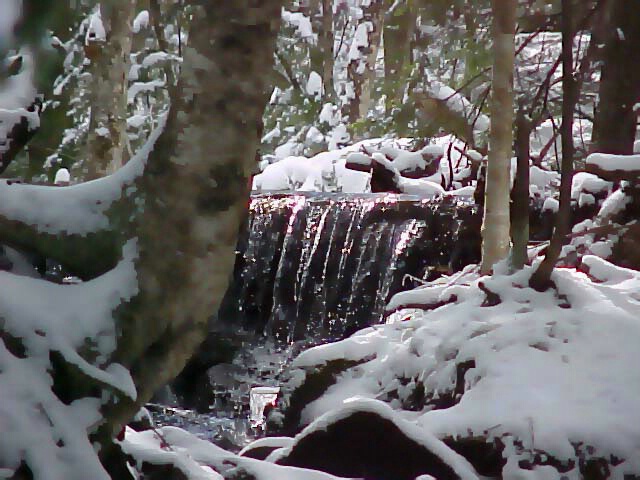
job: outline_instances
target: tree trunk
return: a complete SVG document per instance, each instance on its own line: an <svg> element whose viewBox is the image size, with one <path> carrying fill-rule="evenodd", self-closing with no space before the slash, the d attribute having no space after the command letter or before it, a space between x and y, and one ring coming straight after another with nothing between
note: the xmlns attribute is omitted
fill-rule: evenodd
<svg viewBox="0 0 640 480"><path fill-rule="evenodd" d="M128 141L126 129L128 76L130 64L129 56L131 52L132 38L131 26L135 5L135 0L114 0L104 2L99 6L101 17L106 33L105 41L87 39L86 52L92 63L91 68L92 79L91 84L91 108L87 146L87 170L85 178L90 180L112 173L129 160Z"/></svg>
<svg viewBox="0 0 640 480"><path fill-rule="evenodd" d="M573 72L573 50L574 27L572 21L572 11L571 0L562 0L562 50L563 84L562 124L561 128L562 148L561 184L560 191L559 209L556 216L556 223L552 238L543 261L530 279L530 287L542 292L551 286L551 275L560 254L567 235L570 231L570 215L571 193L573 173L573 157L574 153L573 134L573 116L577 99L577 90Z"/></svg>
<svg viewBox="0 0 640 480"><path fill-rule="evenodd" d="M146 198L144 212L140 220L138 276L140 293L136 306L124 309L119 318L122 335L114 360L128 367L138 390L138 398L133 406L122 400L104 409L111 435L161 386L176 376L205 336L209 317L216 312L232 273L238 232L246 211L250 176L253 170L263 110L268 98L266 80L271 69L281 3L277 0L243 0L231 2L212 2L196 12L191 28L190 43L184 50L184 62L178 87L179 97L171 107L165 130L152 152L142 186Z"/></svg>
<svg viewBox="0 0 640 480"><path fill-rule="evenodd" d="M209 319L217 310L232 275L238 232L247 210L250 175L254 169L262 114L268 98L267 80L270 74L282 3L278 0L236 0L232 2L192 2L192 26L176 91L162 133L154 132L148 146L151 150L145 165L143 154L115 174L88 184L56 189L0 182L0 238L8 237L17 244L32 245L45 256L56 250L62 263L78 254L87 263L93 262L89 253L93 241L98 247L96 257L106 252L109 261L89 270L88 277L110 270L123 254L135 267L127 288L109 272L89 283L56 288L47 318L53 326L81 320L93 304L74 309L80 293L90 290L99 298L103 295L111 305L101 320L105 329L79 347L69 339L75 333L60 328L52 338L42 333L36 351L28 351L21 342L26 330L19 327L21 311L0 324L0 347L17 359L27 354L52 388L24 384L33 398L17 398L7 386L5 371L0 372L0 389L17 405L27 399L24 411L42 421L43 441L66 430L78 414L74 404L93 405L103 414L91 437L105 467L115 479L122 459L112 439L157 389L176 376L206 335ZM22 445L10 453L21 457L9 460L38 464L38 445ZM136 392L130 389L121 366L129 370ZM53 453L65 466L78 460L61 459L69 452ZM79 446L91 448L88 440L74 437ZM82 458L83 466L95 464L90 456ZM63 204L68 207L68 216L59 214ZM47 208L46 201L55 201L55 208ZM75 248L65 244L68 238ZM120 248L126 242L126 253Z"/></svg>
<svg viewBox="0 0 640 480"><path fill-rule="evenodd" d="M510 168L512 153L513 99L513 78L516 2L512 0L492 0L493 22L493 69L491 111L491 126L486 180L484 217L482 229L482 259L481 272L490 273L494 264L507 257L509 252L510 224L509 212Z"/></svg>
<svg viewBox="0 0 640 480"><path fill-rule="evenodd" d="M323 96L325 101L332 100L335 95L333 83L334 55L333 10L332 0L322 0L322 6L321 29L319 33L318 45L322 58L322 70L321 74L323 82Z"/></svg>
<svg viewBox="0 0 640 480"><path fill-rule="evenodd" d="M350 123L365 117L371 102L371 90L375 72L375 63L378 52L383 22L383 12L384 0L372 0L368 6L363 6L363 17L359 22L353 41L357 42L361 39L365 39L364 44L352 43L350 56L352 56L347 68L348 81L352 89L351 95L346 106L346 115Z"/></svg>
<svg viewBox="0 0 640 480"><path fill-rule="evenodd" d="M385 22L383 34L384 42L384 61L385 67L384 90L386 97L386 108L388 112L402 97L403 89L401 83L406 77L405 70L411 61L411 44L415 29L415 10L410 1L398 5L394 11L389 13Z"/></svg>
<svg viewBox="0 0 640 480"><path fill-rule="evenodd" d="M531 120L527 118L523 105L518 110L516 121L516 138L515 147L517 159L517 168L512 191L511 220L511 228L512 250L511 265L514 270L521 269L528 260L527 250L529 238L529 195L530 173L530 136L532 128Z"/></svg>
<svg viewBox="0 0 640 480"><path fill-rule="evenodd" d="M599 97L599 102L594 121L594 129L595 151L614 154L632 154L637 126L637 112L635 106L640 99L640 1L610 0L609 11L609 24L605 31L605 45L603 53Z"/></svg>

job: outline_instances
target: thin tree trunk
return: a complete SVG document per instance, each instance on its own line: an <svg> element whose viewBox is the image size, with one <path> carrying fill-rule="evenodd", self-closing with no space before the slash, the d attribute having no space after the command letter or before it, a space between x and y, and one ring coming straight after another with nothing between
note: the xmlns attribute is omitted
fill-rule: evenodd
<svg viewBox="0 0 640 480"><path fill-rule="evenodd" d="M129 58L132 42L131 24L135 6L135 0L114 0L105 2L99 6L102 20L106 33L106 41L93 43L92 57L91 108L87 146L87 170L85 178L90 180L112 173L129 160L128 139L126 130L128 74L130 63Z"/></svg>
<svg viewBox="0 0 640 480"><path fill-rule="evenodd" d="M509 252L510 226L509 204L510 176L510 166L512 154L513 98L513 69L515 49L514 44L515 36L516 2L512 0L492 0L493 22L493 68L491 114L491 128L486 181L484 217L482 229L482 259L481 272L490 273L495 263L507 257Z"/></svg>
<svg viewBox="0 0 640 480"><path fill-rule="evenodd" d="M551 275L560 254L567 235L570 231L570 213L571 192L573 173L573 157L574 153L573 134L573 116L577 99L577 91L573 71L573 47L574 29L572 19L572 11L571 0L562 0L562 47L563 87L562 124L561 128L562 156L560 197L554 232L544 259L532 276L529 283L531 287L542 292L551 286Z"/></svg>
<svg viewBox="0 0 640 480"><path fill-rule="evenodd" d="M321 18L322 29L319 36L319 47L321 51L323 60L321 77L322 76L324 90L323 94L326 101L334 98L335 94L333 83L334 55L333 10L332 0L322 0L322 20Z"/></svg>
<svg viewBox="0 0 640 480"><path fill-rule="evenodd" d="M347 68L348 79L352 88L352 95L346 106L346 114L351 124L366 115L371 101L371 87L375 72L375 63L379 46L383 21L383 12L384 0L371 0L369 6L363 7L363 17L356 28L362 32L366 28L366 45L358 45L359 55L351 60ZM356 33L354 41L361 36Z"/></svg>
<svg viewBox="0 0 640 480"><path fill-rule="evenodd" d="M531 121L527 118L523 106L519 106L516 121L516 138L515 147L517 159L517 168L512 191L511 226L512 252L511 265L514 270L523 268L528 259L527 252L529 237L529 207L530 145Z"/></svg>
<svg viewBox="0 0 640 480"><path fill-rule="evenodd" d="M397 6L395 10L387 15L383 31L385 76L384 80L387 112L400 99L402 93L401 82L405 76L405 71L411 59L411 44L415 29L415 10L410 1Z"/></svg>

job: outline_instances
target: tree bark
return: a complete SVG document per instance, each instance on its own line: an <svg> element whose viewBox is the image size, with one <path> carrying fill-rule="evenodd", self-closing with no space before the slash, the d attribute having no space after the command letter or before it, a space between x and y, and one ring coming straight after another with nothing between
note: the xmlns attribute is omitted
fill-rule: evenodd
<svg viewBox="0 0 640 480"><path fill-rule="evenodd" d="M415 9L410 2L398 5L396 9L388 14L385 21L383 33L384 41L384 60L385 68L384 89L386 97L386 108L388 112L400 100L403 90L401 82L406 77L405 71L411 59L411 43L414 36L416 15Z"/></svg>
<svg viewBox="0 0 640 480"><path fill-rule="evenodd" d="M250 176L253 170L263 110L268 98L266 80L271 69L281 3L277 0L243 0L231 2L210 2L196 10L190 34L190 43L184 50L184 62L178 87L179 97L171 107L165 130L151 154L141 186L146 203L139 224L139 260L137 269L140 293L134 302L122 308L116 317L122 333L114 359L129 368L138 391L135 403L123 398L105 407L107 435L113 435L156 390L179 373L193 352L205 337L209 317L216 312L232 273L237 235L246 211Z"/></svg>
<svg viewBox="0 0 640 480"><path fill-rule="evenodd" d="M351 60L348 65L347 70L348 79L353 89L353 94L346 105L346 115L351 123L365 117L371 102L371 86L375 73L375 63L378 51L383 23L383 12L384 0L372 0L368 6L363 6L363 17L359 22L357 29L366 29L367 44L358 47L359 53L358 57ZM355 34L354 41L359 36Z"/></svg>
<svg viewBox="0 0 640 480"><path fill-rule="evenodd" d="M529 195L530 173L530 136L532 128L531 120L526 117L524 106L520 106L516 118L516 138L515 147L517 159L517 168L511 195L512 199L511 212L511 228L512 250L511 265L514 270L523 268L528 260L527 250L529 238Z"/></svg>
<svg viewBox="0 0 640 480"><path fill-rule="evenodd" d="M491 110L491 126L486 181L484 218L482 228L482 257L481 272L490 273L495 263L507 257L509 250L510 227L509 208L510 182L510 166L512 154L513 98L513 78L515 26L516 16L516 2L512 0L492 0L493 22L493 70Z"/></svg>
<svg viewBox="0 0 640 480"><path fill-rule="evenodd" d="M101 15L107 37L105 42L87 40L87 52L92 62L91 71L92 76L91 89L91 108L87 146L87 166L86 179L90 180L112 173L124 164L129 159L127 131L126 133L128 76L130 63L129 56L131 52L132 38L131 26L135 5L135 0L113 0L100 3Z"/></svg>
<svg viewBox="0 0 640 480"><path fill-rule="evenodd" d="M0 238L8 238L17 244L28 245L45 255L56 250L62 263L77 254L64 244L67 240L81 250L77 255L89 263L93 241L105 243L93 254L107 253L108 262L91 276L110 268L109 262L118 261L122 244L135 245L136 288L130 299L114 306L112 320L116 330L115 350L98 355L92 338L68 359L65 353L47 349L46 339L41 341L44 354L36 359L49 361L53 392L66 406L81 398L99 398L103 417L91 439L99 444L100 456L106 469L115 473L118 454L112 439L158 388L176 376L206 335L209 319L217 310L232 273L238 232L247 210L251 174L254 170L263 110L268 99L267 80L270 74L282 2L278 0L238 0L231 2L203 2L194 0L191 6L193 22L176 91L179 96L172 102L162 134L153 133L147 164L139 157L111 176L88 184L61 188L43 187L48 194L39 196L38 187L0 183ZM136 387L136 399L106 383L93 367L105 373L118 363L128 369ZM69 214L82 216L82 221L73 222L60 215L60 206L49 211L44 203L53 199L77 206ZM72 286L61 289L51 315L66 315L65 295L78 295ZM21 346L8 321L1 324L0 343ZM63 416L47 417L52 422L73 421ZM86 374L77 366L85 362L91 366ZM82 319L83 311L71 312ZM30 201L28 209L19 202ZM109 298L114 292L100 292ZM45 417L47 405L41 405Z"/></svg>
<svg viewBox="0 0 640 480"><path fill-rule="evenodd" d="M552 286L551 275L571 227L570 222L571 211L570 211L573 168L574 145L573 140L573 116L577 99L577 92L575 80L573 76L573 40L575 32L572 20L572 9L571 0L562 0L562 50L563 84L562 123L561 129L562 155L560 198L554 232L544 259L531 277L529 283L531 287L541 292Z"/></svg>
<svg viewBox="0 0 640 480"><path fill-rule="evenodd" d="M323 81L323 98L328 101L334 98L335 94L333 83L334 55L333 10L332 0L321 0L322 10L320 22L320 28L318 34L318 47L321 58L321 71L319 72Z"/></svg>
<svg viewBox="0 0 640 480"><path fill-rule="evenodd" d="M599 83L599 102L595 116L593 137L595 141L595 151L614 154L632 154L637 127L637 112L635 107L640 99L640 3L621 0L609 0L609 22L605 32L605 44L602 59L601 79Z"/></svg>

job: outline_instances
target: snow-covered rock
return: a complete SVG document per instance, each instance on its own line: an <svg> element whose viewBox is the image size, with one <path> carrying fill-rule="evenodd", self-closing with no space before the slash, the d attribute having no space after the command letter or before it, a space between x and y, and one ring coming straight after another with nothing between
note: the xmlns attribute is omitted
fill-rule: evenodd
<svg viewBox="0 0 640 480"><path fill-rule="evenodd" d="M512 275L479 276L472 268L424 287L396 295L388 307L390 311L407 304L412 308L391 314L386 325L370 327L341 342L316 347L301 354L293 365L306 370L341 358L352 363L334 375L335 382L303 409L300 419L308 425L339 412L355 401L387 402L394 417L440 439L483 439L487 452L493 450L506 462L501 475L533 474L522 465L545 466L535 478L582 478L588 460L603 461L613 479L640 472L640 416L636 407L640 389L640 371L628 366L640 363L636 340L640 335L639 272L618 267L594 256L583 258L589 275L569 268L556 271L553 277L557 290L540 293L526 287L534 265ZM486 302L485 291L494 292L500 303ZM419 304L431 305L432 310L417 310ZM483 457L473 457L472 463Z"/></svg>

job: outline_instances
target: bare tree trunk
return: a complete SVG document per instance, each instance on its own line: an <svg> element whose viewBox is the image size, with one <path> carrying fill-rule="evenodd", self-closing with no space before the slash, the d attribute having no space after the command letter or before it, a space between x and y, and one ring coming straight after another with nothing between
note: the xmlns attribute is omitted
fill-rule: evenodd
<svg viewBox="0 0 640 480"><path fill-rule="evenodd" d="M515 0L492 0L493 22L493 70L491 112L491 125L486 182L484 219L482 229L482 259L481 272L490 273L494 264L507 257L509 252L510 226L509 206L510 184L510 166L512 154L513 98L513 69L515 49L514 44L515 36L516 4Z"/></svg>
<svg viewBox="0 0 640 480"><path fill-rule="evenodd" d="M411 43L414 35L416 15L415 9L411 2L406 2L398 5L394 11L387 14L383 31L384 43L384 53L385 75L384 80L387 112L399 100L403 90L400 84L405 76L405 70L411 61Z"/></svg>
<svg viewBox="0 0 640 480"><path fill-rule="evenodd" d="M363 16L357 28L360 33L356 33L354 41L366 36L366 44L357 46L360 54L351 60L347 68L348 77L354 94L346 106L346 112L348 119L352 123L365 116L371 103L371 91L372 83L375 73L375 63L378 52L383 22L383 14L384 0L371 0L370 5L363 7Z"/></svg>
<svg viewBox="0 0 640 480"><path fill-rule="evenodd" d="M567 235L570 231L570 213L571 192L573 173L573 157L574 153L573 134L573 116L577 99L577 90L573 73L573 50L574 27L572 21L572 11L571 0L562 0L562 54L563 76L563 95L561 135L562 139L562 163L561 170L560 205L557 213L554 233L544 259L532 276L529 283L531 287L542 292L551 286L551 275L560 254Z"/></svg>
<svg viewBox="0 0 640 480"><path fill-rule="evenodd" d="M529 218L530 150L530 137L532 126L531 120L527 118L524 107L520 105L516 119L516 138L515 147L517 159L517 168L512 191L511 220L511 228L512 250L511 265L513 269L522 269L528 259L527 252L529 237Z"/></svg>
<svg viewBox="0 0 640 480"><path fill-rule="evenodd" d="M610 20L605 32L606 37L603 58L599 95L599 103L594 121L594 137L597 151L614 154L632 154L636 134L638 115L635 107L640 99L640 1L611 0L609 11Z"/></svg>
<svg viewBox="0 0 640 480"><path fill-rule="evenodd" d="M87 39L87 52L92 62L91 71L92 76L91 89L91 108L87 149L87 166L86 179L94 179L112 173L128 161L129 157L127 131L126 133L128 75L130 63L129 56L131 51L132 39L131 25L135 6L135 0L113 0L100 3L101 18L106 34L105 42Z"/></svg>
<svg viewBox="0 0 640 480"><path fill-rule="evenodd" d="M335 94L333 83L334 55L333 10L332 0L322 0L322 21L321 19L322 28L318 40L323 59L322 68L322 77L324 90L323 94L326 101L334 98Z"/></svg>

